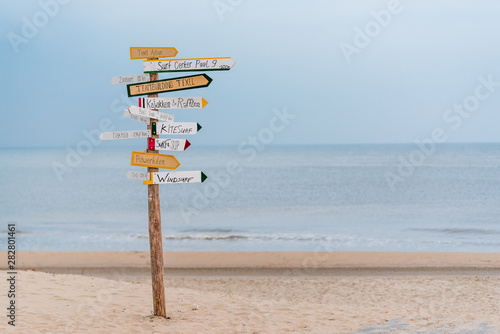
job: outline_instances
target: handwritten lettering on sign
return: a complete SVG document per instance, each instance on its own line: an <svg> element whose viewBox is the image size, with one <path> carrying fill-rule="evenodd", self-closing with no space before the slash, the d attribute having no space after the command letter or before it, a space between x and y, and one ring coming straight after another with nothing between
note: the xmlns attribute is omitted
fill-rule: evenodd
<svg viewBox="0 0 500 334"><path fill-rule="evenodd" d="M125 109L123 112L123 116L126 118L137 121L144 124L149 125L150 121L150 118L148 117L141 116L130 113L128 109Z"/></svg>
<svg viewBox="0 0 500 334"><path fill-rule="evenodd" d="M146 82L150 80L149 75L150 74L138 74L140 75L135 75L123 76L113 77L111 81L113 85L124 84L138 83L142 82Z"/></svg>
<svg viewBox="0 0 500 334"><path fill-rule="evenodd" d="M148 149L151 150L162 150L179 151L183 151L185 150L191 145L189 141L185 139L173 139L149 138L148 141Z"/></svg>
<svg viewBox="0 0 500 334"><path fill-rule="evenodd" d="M143 181L143 184L165 184L188 183L201 183L205 181L207 177L202 171L182 171L180 172L152 172L149 180Z"/></svg>
<svg viewBox="0 0 500 334"><path fill-rule="evenodd" d="M129 97L135 96L174 91L205 87L209 86L212 80L210 77L205 74L198 75L174 78L155 81L150 82L146 83L132 84L127 85L127 91Z"/></svg>
<svg viewBox="0 0 500 334"><path fill-rule="evenodd" d="M180 164L174 156L170 155L165 155L153 153L136 152L132 152L132 156L131 165L136 166L151 167L171 169L176 169Z"/></svg>
<svg viewBox="0 0 500 334"><path fill-rule="evenodd" d="M176 56L178 52L175 47L130 47L130 59L142 59L153 58L172 57Z"/></svg>
<svg viewBox="0 0 500 334"><path fill-rule="evenodd" d="M173 122L174 120L174 116L169 114L164 113L153 110L142 108L134 106L130 106L128 110L130 113L136 115L145 117L152 118L168 122Z"/></svg>
<svg viewBox="0 0 500 334"><path fill-rule="evenodd" d="M196 134L202 127L198 123L192 122L170 122L172 123L164 122L152 122L152 135L173 134Z"/></svg>
<svg viewBox="0 0 500 334"><path fill-rule="evenodd" d="M102 140L108 140L127 139L131 139L146 138L150 137L150 131L148 130L131 130L129 131L125 131L105 132L101 133L99 137Z"/></svg>
<svg viewBox="0 0 500 334"><path fill-rule="evenodd" d="M230 70L235 63L230 57L215 57L213 58L202 58L182 59L160 60L145 60L143 66L144 73L172 72L201 71Z"/></svg>
<svg viewBox="0 0 500 334"><path fill-rule="evenodd" d="M148 172L143 172L129 171L126 176L127 176L128 179L148 180L149 180L150 176L150 173Z"/></svg>
<svg viewBox="0 0 500 334"><path fill-rule="evenodd" d="M161 97L157 98L139 98L139 107L143 108L152 109L200 109L205 107L208 102L204 98L200 97Z"/></svg>

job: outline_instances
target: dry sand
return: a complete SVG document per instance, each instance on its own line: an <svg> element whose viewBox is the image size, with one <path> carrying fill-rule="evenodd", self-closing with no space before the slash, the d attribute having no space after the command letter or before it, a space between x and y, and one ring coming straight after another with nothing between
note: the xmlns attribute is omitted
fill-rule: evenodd
<svg viewBox="0 0 500 334"><path fill-rule="evenodd" d="M166 265L166 291L168 320L151 316L152 304L148 252L94 252L82 253L22 252L19 256L19 268L17 280L17 327L8 326L6 316L0 323L0 332L33 333L356 333L500 333L500 254L436 253L366 253L358 252L327 253L279 252L165 253ZM0 290L7 291L7 271L0 271ZM0 300L0 308L7 308L7 299L4 291ZM5 252L0 252L0 257L6 258Z"/></svg>

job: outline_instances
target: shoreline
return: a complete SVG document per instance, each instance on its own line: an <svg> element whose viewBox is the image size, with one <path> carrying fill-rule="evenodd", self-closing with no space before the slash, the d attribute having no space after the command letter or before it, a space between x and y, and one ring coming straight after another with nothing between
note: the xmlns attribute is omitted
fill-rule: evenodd
<svg viewBox="0 0 500 334"><path fill-rule="evenodd" d="M462 269L500 269L500 253L477 253L401 252L234 252L164 252L164 268L172 269L278 269L331 270L347 269L372 270L390 270L394 269L403 270ZM69 269L86 268L126 268L133 269L150 268L150 261L149 252L137 251L79 252L18 251L16 269L63 268ZM0 263L0 270L6 270L6 263ZM6 258L7 252L2 250L0 257Z"/></svg>

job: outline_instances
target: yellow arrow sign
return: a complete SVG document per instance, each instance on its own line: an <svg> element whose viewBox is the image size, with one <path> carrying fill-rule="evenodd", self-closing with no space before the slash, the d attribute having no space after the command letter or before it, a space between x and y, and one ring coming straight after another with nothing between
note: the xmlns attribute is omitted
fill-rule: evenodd
<svg viewBox="0 0 500 334"><path fill-rule="evenodd" d="M172 155L166 155L153 153L133 152L132 153L131 165L134 166L150 167L171 169L175 169L181 165L176 158Z"/></svg>
<svg viewBox="0 0 500 334"><path fill-rule="evenodd" d="M148 82L144 83L132 84L127 85L127 91L129 97L141 95L183 90L202 87L207 87L211 83L212 79L204 73L199 75L187 76L161 80Z"/></svg>
<svg viewBox="0 0 500 334"><path fill-rule="evenodd" d="M176 48L174 47L130 47L130 59L144 59L153 58L172 57L176 56L178 52Z"/></svg>

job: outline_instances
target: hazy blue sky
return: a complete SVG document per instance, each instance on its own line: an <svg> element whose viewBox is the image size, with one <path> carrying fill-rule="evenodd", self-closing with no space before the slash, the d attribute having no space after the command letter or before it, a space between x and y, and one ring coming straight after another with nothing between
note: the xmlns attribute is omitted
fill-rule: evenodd
<svg viewBox="0 0 500 334"><path fill-rule="evenodd" d="M230 71L207 73L214 79L210 87L160 96L202 96L210 103L204 110L173 111L177 121L198 121L204 129L188 140L200 144L224 144L237 145L251 135L257 135L274 117L273 109L284 110L296 116L283 131L276 135L273 144L400 143L430 138L434 129L441 128L446 134L449 142L500 142L500 3L486 0L464 1L396 0L386 1L259 1L255 0L179 1L70 1L42 0L38 1L2 1L0 14L2 118L0 132L0 147L31 146L72 146L85 138L82 131L98 129L101 120L109 118L116 130L142 129L145 125L120 117L126 103L126 85L111 86L110 77L142 73L142 61L129 59L129 46L174 46L179 50L177 58L214 57L231 56L237 63ZM187 73L160 74L160 78L187 75ZM466 104L461 113L452 109L455 104ZM123 141L113 141L105 145L128 145Z"/></svg>

